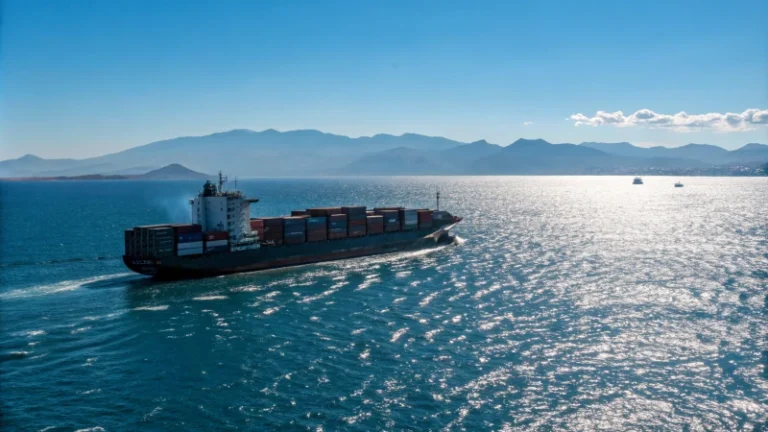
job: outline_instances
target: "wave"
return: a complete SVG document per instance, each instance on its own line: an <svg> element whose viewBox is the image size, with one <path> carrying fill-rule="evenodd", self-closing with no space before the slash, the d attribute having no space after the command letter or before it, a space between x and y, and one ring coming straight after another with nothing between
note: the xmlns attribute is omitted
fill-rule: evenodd
<svg viewBox="0 0 768 432"><path fill-rule="evenodd" d="M110 281L114 279L125 278L123 277L134 275L133 273L119 273L117 274L105 275L81 279L64 281L59 282L52 284L36 286L9 291L4 293L0 293L0 299L10 299L32 297L41 296L76 290L84 286L98 282Z"/></svg>
<svg viewBox="0 0 768 432"><path fill-rule="evenodd" d="M223 295L210 295L208 296L204 296L194 297L193 300L201 301L222 300L228 299L230 297Z"/></svg>
<svg viewBox="0 0 768 432"><path fill-rule="evenodd" d="M155 306L143 306L134 308L131 310L138 311L164 311L168 309L170 305L159 305Z"/></svg>
<svg viewBox="0 0 768 432"><path fill-rule="evenodd" d="M67 263L92 262L110 260L119 260L121 256L99 256L95 257L75 257L51 260L31 261L15 261L0 263L0 268L13 267L35 266L46 265L51 265Z"/></svg>

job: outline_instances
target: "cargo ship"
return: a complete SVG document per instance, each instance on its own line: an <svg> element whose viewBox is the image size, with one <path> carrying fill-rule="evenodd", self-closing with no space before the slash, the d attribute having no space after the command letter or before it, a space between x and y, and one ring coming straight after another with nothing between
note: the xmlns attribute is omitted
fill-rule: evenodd
<svg viewBox="0 0 768 432"><path fill-rule="evenodd" d="M225 181L220 172L218 185L209 181L205 183L201 192L191 201L192 223L147 225L125 230L125 246L124 263L132 271L162 279L184 279L269 269L387 253L425 249L452 242L453 238L449 231L462 219L439 209L440 196L437 192L437 209L407 209L403 207L377 207L370 210L364 206L323 207L292 211L290 216L251 218L250 207L259 200L247 197L238 190L224 190Z"/></svg>

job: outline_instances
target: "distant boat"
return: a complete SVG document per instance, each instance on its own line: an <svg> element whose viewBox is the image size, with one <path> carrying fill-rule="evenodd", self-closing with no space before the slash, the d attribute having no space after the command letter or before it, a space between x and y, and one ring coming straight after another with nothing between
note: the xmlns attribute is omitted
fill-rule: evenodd
<svg viewBox="0 0 768 432"><path fill-rule="evenodd" d="M685 186L680 182L679 181L674 184L674 187L679 188Z"/></svg>
<svg viewBox="0 0 768 432"><path fill-rule="evenodd" d="M643 185L643 181L642 178L638 177L635 177L633 181L633 185Z"/></svg>

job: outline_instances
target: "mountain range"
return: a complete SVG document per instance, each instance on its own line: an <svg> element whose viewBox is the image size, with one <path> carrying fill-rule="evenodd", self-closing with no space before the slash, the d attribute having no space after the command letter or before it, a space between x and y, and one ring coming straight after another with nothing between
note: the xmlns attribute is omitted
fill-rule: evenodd
<svg viewBox="0 0 768 432"><path fill-rule="evenodd" d="M222 170L232 176L250 177L273 176L362 175L459 175L660 173L734 166L756 167L768 161L768 145L752 143L731 151L713 145L691 144L674 148L659 147L643 148L626 142L610 143L553 144L541 139L519 139L506 147L482 141L465 143L444 138L414 134L392 135L384 134L355 138L312 130L301 130L282 132L271 129L259 132L240 129L196 137L183 137L155 142L119 152L86 159L45 159L32 155L0 162L0 177L50 177L98 174L105 175L136 175L174 163L181 164L196 171L215 172Z"/></svg>
<svg viewBox="0 0 768 432"><path fill-rule="evenodd" d="M152 170L142 174L121 174L117 173L107 174L88 174L69 176L40 176L18 177L7 178L9 180L31 180L35 181L46 180L145 180L215 180L214 176L197 172L189 169L179 164L172 164L161 168Z"/></svg>

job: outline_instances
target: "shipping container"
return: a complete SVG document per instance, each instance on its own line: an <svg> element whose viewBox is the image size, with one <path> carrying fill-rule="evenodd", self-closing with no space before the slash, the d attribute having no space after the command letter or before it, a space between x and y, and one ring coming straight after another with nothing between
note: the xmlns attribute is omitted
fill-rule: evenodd
<svg viewBox="0 0 768 432"><path fill-rule="evenodd" d="M204 239L207 243L207 241L222 240L228 240L229 238L229 233L226 231L214 231L212 232L208 232L204 233Z"/></svg>
<svg viewBox="0 0 768 432"><path fill-rule="evenodd" d="M172 227L177 235L181 234L194 233L202 233L202 226L198 224L173 224Z"/></svg>
<svg viewBox="0 0 768 432"><path fill-rule="evenodd" d="M201 248L194 248L190 249L179 249L176 253L177 256L199 255L203 253L203 249Z"/></svg>
<svg viewBox="0 0 768 432"><path fill-rule="evenodd" d="M341 213L346 214L350 216L350 218L355 217L365 217L367 210L365 206L352 206L348 207L341 207Z"/></svg>
<svg viewBox="0 0 768 432"><path fill-rule="evenodd" d="M178 243L177 245L177 249L180 250L185 249L189 249L202 248L203 246L203 240L195 242Z"/></svg>
<svg viewBox="0 0 768 432"><path fill-rule="evenodd" d="M419 229L423 229L432 227L433 223L433 212L430 210L418 210L418 225Z"/></svg>
<svg viewBox="0 0 768 432"><path fill-rule="evenodd" d="M367 232L366 229L366 225L350 225L348 231L348 236L351 237L360 237L365 236Z"/></svg>
<svg viewBox="0 0 768 432"><path fill-rule="evenodd" d="M227 246L229 242L227 241L229 240L216 240L212 241L208 241L204 243L206 248L210 247Z"/></svg>
<svg viewBox="0 0 768 432"><path fill-rule="evenodd" d="M298 216L309 216L309 212L306 210L292 210L291 212L291 216L293 217Z"/></svg>
<svg viewBox="0 0 768 432"><path fill-rule="evenodd" d="M329 216L333 214L337 214L342 213L341 207L323 207L321 208L312 208L306 209L310 216L315 217L325 216Z"/></svg>
<svg viewBox="0 0 768 432"><path fill-rule="evenodd" d="M264 224L263 220L259 219L251 219L250 222L251 231L256 233L259 239L263 239L264 233Z"/></svg>
<svg viewBox="0 0 768 432"><path fill-rule="evenodd" d="M308 229L317 228L321 227L325 229L327 222L327 218L324 216L320 217L311 217L306 219L306 222Z"/></svg>
<svg viewBox="0 0 768 432"><path fill-rule="evenodd" d="M307 241L310 242L314 242L323 241L327 240L328 236L327 235L327 231L324 226L322 229L308 231L307 234Z"/></svg>
<svg viewBox="0 0 768 432"><path fill-rule="evenodd" d="M189 233L183 233L177 235L177 239L178 243L199 242L203 240L203 232L191 232Z"/></svg>

